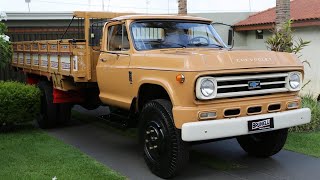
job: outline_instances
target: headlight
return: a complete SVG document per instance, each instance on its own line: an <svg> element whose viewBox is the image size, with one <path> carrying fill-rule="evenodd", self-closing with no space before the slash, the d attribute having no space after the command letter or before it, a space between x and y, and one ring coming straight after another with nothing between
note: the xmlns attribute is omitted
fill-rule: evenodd
<svg viewBox="0 0 320 180"><path fill-rule="evenodd" d="M215 98L217 89L217 84L215 79L211 77L202 77L197 80L196 89L196 94L197 98L202 100L207 99L211 99Z"/></svg>
<svg viewBox="0 0 320 180"><path fill-rule="evenodd" d="M201 92L205 97L209 97L210 96L214 93L214 89L215 87L213 81L209 80L210 79L205 79L201 84L200 88Z"/></svg>
<svg viewBox="0 0 320 180"><path fill-rule="evenodd" d="M288 77L287 81L289 90L293 91L297 91L301 89L302 78L302 74L299 72L290 72L288 76Z"/></svg>

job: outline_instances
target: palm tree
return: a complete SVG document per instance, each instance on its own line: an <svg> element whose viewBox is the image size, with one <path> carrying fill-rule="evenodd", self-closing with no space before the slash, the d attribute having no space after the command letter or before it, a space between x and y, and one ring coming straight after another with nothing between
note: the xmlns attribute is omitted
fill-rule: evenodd
<svg viewBox="0 0 320 180"><path fill-rule="evenodd" d="M178 14L181 15L186 15L187 13L187 0L178 0Z"/></svg>
<svg viewBox="0 0 320 180"><path fill-rule="evenodd" d="M290 18L290 0L276 0L276 31L282 30L281 29L284 23L286 23Z"/></svg>

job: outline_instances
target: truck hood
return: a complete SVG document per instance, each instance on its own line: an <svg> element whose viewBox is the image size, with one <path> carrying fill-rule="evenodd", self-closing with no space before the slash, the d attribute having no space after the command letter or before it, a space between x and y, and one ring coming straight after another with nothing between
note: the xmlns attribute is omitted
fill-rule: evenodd
<svg viewBox="0 0 320 180"><path fill-rule="evenodd" d="M274 68L297 67L298 69L302 69L302 64L295 55L289 53L275 52L271 51L233 50L234 51L211 49L191 49L176 49L164 50L150 51L144 54L146 61L144 61L143 66L147 68L158 69L174 70L187 71L200 71L223 70L241 69L262 68Z"/></svg>

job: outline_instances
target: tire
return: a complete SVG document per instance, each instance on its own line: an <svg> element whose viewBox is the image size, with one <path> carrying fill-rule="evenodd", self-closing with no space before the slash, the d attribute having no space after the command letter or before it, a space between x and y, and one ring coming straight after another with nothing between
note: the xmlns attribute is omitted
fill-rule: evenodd
<svg viewBox="0 0 320 180"><path fill-rule="evenodd" d="M57 119L58 105L53 103L53 88L51 84L48 82L42 81L38 83L38 88L40 89L41 93L41 101L40 114L38 118L37 117L37 122L40 128L46 129L55 127L57 123Z"/></svg>
<svg viewBox="0 0 320 180"><path fill-rule="evenodd" d="M278 130L266 132L255 134L238 137L237 140L240 145L243 149L245 151L250 155L257 157L268 157L273 155L279 152L283 147L286 141L288 133L288 129L282 129Z"/></svg>
<svg viewBox="0 0 320 180"><path fill-rule="evenodd" d="M58 120L59 125L64 125L68 123L71 119L71 114L72 104L68 103L60 103L62 104L58 104L57 118L57 122Z"/></svg>
<svg viewBox="0 0 320 180"><path fill-rule="evenodd" d="M181 139L181 134L180 130L175 127L173 119L172 110L172 105L170 101L166 100L159 99L148 102L143 108L140 115L139 126L139 138L140 146L142 149L144 158L149 169L156 175L162 178L169 178L173 177L179 173L188 162L189 158L188 144Z"/></svg>

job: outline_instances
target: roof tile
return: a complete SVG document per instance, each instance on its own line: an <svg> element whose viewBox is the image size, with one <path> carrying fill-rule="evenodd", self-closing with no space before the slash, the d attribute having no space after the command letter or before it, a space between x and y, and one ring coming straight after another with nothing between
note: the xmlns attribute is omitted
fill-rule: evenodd
<svg viewBox="0 0 320 180"><path fill-rule="evenodd" d="M297 20L301 21L305 20L320 19L320 0L292 0L290 5L290 9L291 19L296 21ZM275 21L276 16L275 7L257 13L250 16L246 19L235 24L235 26L246 26L250 25L267 24L274 23Z"/></svg>

